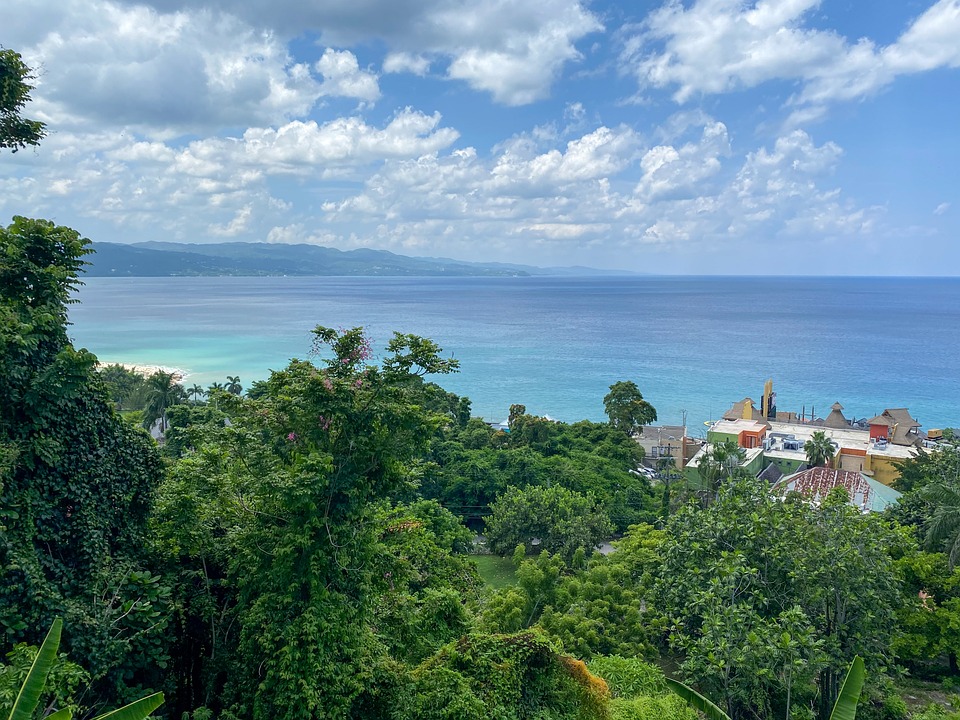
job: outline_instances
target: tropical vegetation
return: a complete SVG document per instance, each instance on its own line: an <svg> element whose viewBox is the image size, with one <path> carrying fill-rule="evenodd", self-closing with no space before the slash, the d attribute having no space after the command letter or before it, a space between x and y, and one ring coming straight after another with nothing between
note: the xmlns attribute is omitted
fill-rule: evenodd
<svg viewBox="0 0 960 720"><path fill-rule="evenodd" d="M176 720L373 718L693 720L693 712L670 687L715 718L776 720L869 720L957 720L960 632L957 452L948 448L921 453L902 464L902 502L882 515L864 515L838 490L816 505L797 497L773 498L766 483L745 473L737 445L717 443L700 466L703 486L657 485L637 468L645 457L632 435L657 416L632 381L615 382L605 400L609 423L559 423L511 406L508 432L470 416L470 402L432 382L458 367L433 340L397 332L377 362L363 328L315 327L311 361L295 360L244 391L238 376L186 391L169 372L142 377L75 348L68 337L68 310L90 248L78 232L48 221L16 217L0 234L0 635L13 647L0 664L0 710L13 720L38 717L136 720L151 712ZM12 96L4 89L0 147L16 149L39 140L44 127L17 125L30 78L18 56L2 50L0 64L13 70ZM496 589L485 585L472 556L489 550L512 562L513 571ZM921 706L903 688L906 676L937 691ZM818 441L809 459L822 461L827 445Z"/></svg>

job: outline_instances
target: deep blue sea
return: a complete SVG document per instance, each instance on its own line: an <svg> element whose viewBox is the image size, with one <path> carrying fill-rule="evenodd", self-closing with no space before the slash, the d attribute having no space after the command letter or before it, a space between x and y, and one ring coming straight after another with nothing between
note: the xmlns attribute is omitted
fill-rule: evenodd
<svg viewBox="0 0 960 720"><path fill-rule="evenodd" d="M103 360L174 366L189 372L186 383L208 384L238 374L245 385L285 365L289 357L308 357L313 326L366 327L376 347L382 348L395 331L431 337L462 364L460 374L437 379L448 390L471 397L474 413L495 421L506 418L511 403L523 403L530 412L566 421L604 419L602 397L617 380L634 380L665 423L679 424L684 412L692 429L718 416L734 402L748 395L759 402L765 379L773 378L779 409L827 415L831 403L840 400L848 417L870 417L888 407L908 407L925 428L960 425L960 279L672 277L590 278L269 278L206 277L200 278L89 278L70 311L72 339Z"/></svg>

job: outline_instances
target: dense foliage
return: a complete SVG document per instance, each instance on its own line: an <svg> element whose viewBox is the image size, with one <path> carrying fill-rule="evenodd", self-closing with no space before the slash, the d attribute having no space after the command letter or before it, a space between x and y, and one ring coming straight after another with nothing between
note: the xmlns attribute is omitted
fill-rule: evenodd
<svg viewBox="0 0 960 720"><path fill-rule="evenodd" d="M617 533L634 524L654 521L658 503L648 478L632 473L643 458L643 449L623 431L608 425L583 421L569 425L520 413L513 416L509 433L492 429L479 419L472 419L464 424L452 423L440 432L429 450L430 465L424 468L420 491L423 496L435 499L469 521L485 517L491 513L491 504L509 488L560 487L591 498L602 507ZM502 547L506 554L512 552L514 544Z"/></svg>
<svg viewBox="0 0 960 720"><path fill-rule="evenodd" d="M672 519L662 554L655 600L670 622L669 645L683 654L683 668L733 719L759 710L765 715L788 712L780 703L799 702L815 708L818 715L827 718L850 658L859 653L875 673L891 666L894 615L901 600L899 581L889 557L904 540L878 516L866 516L850 505L842 491L832 494L820 508L794 497L784 501L774 498L761 480L732 481L721 490L717 501L704 511L689 505Z"/></svg>
<svg viewBox="0 0 960 720"><path fill-rule="evenodd" d="M15 152L28 146L37 146L46 133L44 123L22 117L22 110L30 99L30 92L34 87L27 82L33 78L32 70L24 63L20 54L10 49L0 47L0 149L8 148Z"/></svg>
<svg viewBox="0 0 960 720"><path fill-rule="evenodd" d="M949 681L960 642L960 569L956 568L958 455L951 449L919 454L901 468L905 498L887 516L864 515L837 492L817 507L794 497L780 500L739 468L740 449L719 443L700 465L703 487L666 490L635 471L643 453L622 422L566 424L529 416L521 404L512 407L509 433L470 417L470 403L423 378L457 369L429 339L397 334L378 360L361 328L315 330L314 362L295 360L246 392L235 375L209 389L184 388L165 372L145 378L115 366L95 371L95 358L68 341L66 309L83 263L86 240L52 223L17 218L0 232L0 501L0 628L15 648L0 669L0 706L21 682L45 627L60 614L72 663L62 658L50 677L56 702L84 716L163 688L167 718L242 720L268 718L626 718L692 720L691 710L666 691L658 662L719 702L733 719L828 718L842 674L855 654L866 660L869 682L860 707L861 720L904 720L908 709L891 685L899 669ZM481 544L476 531L486 531L488 547L515 560L515 578L498 592L485 586L470 555ZM162 439L162 451L144 431L116 414L135 405ZM612 554L593 552L604 540L613 540ZM916 716L943 720L933 708Z"/></svg>
<svg viewBox="0 0 960 720"><path fill-rule="evenodd" d="M91 672L94 682L93 702L125 700L142 684L155 682L165 660L162 642L167 590L149 569L143 550L152 495L161 478L161 464L155 445L146 435L123 422L106 401L89 352L74 349L66 337L66 311L87 244L75 231L46 222L17 217L9 227L0 229L0 289L0 532L0 565L4 574L0 590L0 629L8 641L37 643L56 615L64 616L67 628L66 643L73 658Z"/></svg>

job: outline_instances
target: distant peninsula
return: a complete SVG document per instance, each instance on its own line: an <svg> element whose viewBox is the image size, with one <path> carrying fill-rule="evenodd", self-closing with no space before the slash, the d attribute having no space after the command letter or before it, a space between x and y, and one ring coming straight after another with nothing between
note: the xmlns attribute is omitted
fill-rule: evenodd
<svg viewBox="0 0 960 720"><path fill-rule="evenodd" d="M95 242L92 246L96 253L88 258L87 276L94 277L241 276L484 276L491 277L621 275L630 275L634 273L579 267L562 267L544 268L516 264L467 262L444 258L424 258L404 256L382 250L364 249L345 251L316 245L233 242L229 243L194 244L166 242L146 242L130 244Z"/></svg>

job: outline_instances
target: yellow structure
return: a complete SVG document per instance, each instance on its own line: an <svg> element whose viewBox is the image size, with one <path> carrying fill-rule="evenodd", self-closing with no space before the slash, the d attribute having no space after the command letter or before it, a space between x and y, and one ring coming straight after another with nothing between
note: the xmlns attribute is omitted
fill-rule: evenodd
<svg viewBox="0 0 960 720"><path fill-rule="evenodd" d="M761 417L765 419L770 418L772 414L771 407L774 398L773 389L773 383L772 378L766 381L764 388L761 404Z"/></svg>

